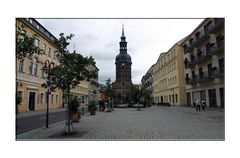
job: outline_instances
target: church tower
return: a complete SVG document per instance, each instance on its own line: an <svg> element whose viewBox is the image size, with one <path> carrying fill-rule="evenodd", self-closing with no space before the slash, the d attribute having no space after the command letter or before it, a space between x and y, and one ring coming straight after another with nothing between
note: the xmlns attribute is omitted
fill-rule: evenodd
<svg viewBox="0 0 240 158"><path fill-rule="evenodd" d="M115 59L116 71L116 80L114 84L113 85L113 89L116 97L120 99L118 100L122 103L125 103L129 100L128 95L132 88L131 73L131 67L132 63L131 61L131 57L127 52L127 45L126 38L124 32L124 26L122 26L122 31L121 40L119 43L120 47L120 51L118 55L117 55Z"/></svg>

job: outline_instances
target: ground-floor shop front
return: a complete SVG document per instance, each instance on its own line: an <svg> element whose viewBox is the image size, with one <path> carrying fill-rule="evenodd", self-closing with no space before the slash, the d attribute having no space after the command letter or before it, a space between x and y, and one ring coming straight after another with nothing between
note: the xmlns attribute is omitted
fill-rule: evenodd
<svg viewBox="0 0 240 158"><path fill-rule="evenodd" d="M224 93L224 85L220 84L221 85L217 85L211 86L198 88L187 90L186 89L186 94L187 106L194 106L194 103L199 102L200 104L203 99L206 103L207 108L208 107L219 108L224 108L224 98L225 100Z"/></svg>

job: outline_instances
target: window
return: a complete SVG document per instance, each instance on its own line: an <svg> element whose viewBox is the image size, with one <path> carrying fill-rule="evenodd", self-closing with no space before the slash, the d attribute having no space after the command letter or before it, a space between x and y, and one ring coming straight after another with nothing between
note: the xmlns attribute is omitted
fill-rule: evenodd
<svg viewBox="0 0 240 158"><path fill-rule="evenodd" d="M19 62L19 72L23 72L24 66L24 60L22 58Z"/></svg>
<svg viewBox="0 0 240 158"><path fill-rule="evenodd" d="M175 94L175 98L176 104L178 101L178 96L179 95Z"/></svg>
<svg viewBox="0 0 240 158"><path fill-rule="evenodd" d="M175 84L177 84L177 77L175 75Z"/></svg>
<svg viewBox="0 0 240 158"><path fill-rule="evenodd" d="M44 93L41 93L40 96L40 104L44 104Z"/></svg>
<svg viewBox="0 0 240 158"><path fill-rule="evenodd" d="M58 104L58 95L56 95L56 104Z"/></svg>
<svg viewBox="0 0 240 158"><path fill-rule="evenodd" d="M219 59L218 63L219 61L219 65L220 73L224 73L224 58L220 58L222 59Z"/></svg>
<svg viewBox="0 0 240 158"><path fill-rule="evenodd" d="M51 57L51 48L49 46L48 51L48 57Z"/></svg>
<svg viewBox="0 0 240 158"><path fill-rule="evenodd" d="M39 39L35 39L34 44L36 47L39 47L39 43L40 43Z"/></svg>
<svg viewBox="0 0 240 158"><path fill-rule="evenodd" d="M29 68L29 72L32 76L33 68L33 61L34 60L30 59Z"/></svg>
<svg viewBox="0 0 240 158"><path fill-rule="evenodd" d="M43 51L46 52L46 44L43 44Z"/></svg>
<svg viewBox="0 0 240 158"><path fill-rule="evenodd" d="M38 64L36 62L34 69L34 76L37 76L38 66Z"/></svg>
<svg viewBox="0 0 240 158"><path fill-rule="evenodd" d="M82 103L84 103L84 96L82 96Z"/></svg>
<svg viewBox="0 0 240 158"><path fill-rule="evenodd" d="M169 95L169 102L171 102L171 95Z"/></svg>
<svg viewBox="0 0 240 158"><path fill-rule="evenodd" d="M41 29L40 28L38 24L36 25L37 29Z"/></svg>
<svg viewBox="0 0 240 158"><path fill-rule="evenodd" d="M18 91L18 95L20 98L20 104L18 105L22 105L23 99L23 91Z"/></svg>
<svg viewBox="0 0 240 158"><path fill-rule="evenodd" d="M51 94L51 104L53 104L54 98L54 94Z"/></svg>
<svg viewBox="0 0 240 158"><path fill-rule="evenodd" d="M199 30L195 35L196 39L199 39L200 35L200 34Z"/></svg>
<svg viewBox="0 0 240 158"><path fill-rule="evenodd" d="M192 37L189 41L189 44L192 45L193 39Z"/></svg>
<svg viewBox="0 0 240 158"><path fill-rule="evenodd" d="M174 95L172 95L172 100L174 104Z"/></svg>
<svg viewBox="0 0 240 158"><path fill-rule="evenodd" d="M45 78L45 73L42 69L42 78Z"/></svg>

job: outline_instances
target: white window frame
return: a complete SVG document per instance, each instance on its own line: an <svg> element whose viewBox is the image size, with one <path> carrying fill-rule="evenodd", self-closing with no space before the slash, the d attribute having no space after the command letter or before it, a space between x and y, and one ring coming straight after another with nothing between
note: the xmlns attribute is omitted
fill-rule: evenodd
<svg viewBox="0 0 240 158"><path fill-rule="evenodd" d="M40 40L36 38L34 42L34 45L37 47L39 47L40 43Z"/></svg>
<svg viewBox="0 0 240 158"><path fill-rule="evenodd" d="M20 72L24 72L24 59L20 59L22 60L19 60L19 67L18 71Z"/></svg>

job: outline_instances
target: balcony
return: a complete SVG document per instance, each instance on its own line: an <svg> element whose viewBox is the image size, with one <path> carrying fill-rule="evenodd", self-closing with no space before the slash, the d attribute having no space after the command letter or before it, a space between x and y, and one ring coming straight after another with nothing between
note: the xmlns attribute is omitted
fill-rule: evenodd
<svg viewBox="0 0 240 158"><path fill-rule="evenodd" d="M224 27L224 18L214 18L214 21L215 25L211 26L205 28L205 32L208 34L215 33L220 30L220 29Z"/></svg>
<svg viewBox="0 0 240 158"><path fill-rule="evenodd" d="M209 59L212 57L210 55L206 53L206 55L203 53L201 53L205 55L199 55L198 58L194 60L195 61L191 63L194 65L199 64L204 61Z"/></svg>
<svg viewBox="0 0 240 158"><path fill-rule="evenodd" d="M17 80L19 80L33 83L37 84L41 84L40 85L45 82L46 82L46 80L37 76L31 75L27 73L17 72Z"/></svg>
<svg viewBox="0 0 240 158"><path fill-rule="evenodd" d="M224 52L224 42L218 42L217 45L217 47L211 48L207 48L207 54L213 56L211 55L215 55L219 53Z"/></svg>
<svg viewBox="0 0 240 158"><path fill-rule="evenodd" d="M194 60L191 61L193 62L191 62L187 60L184 61L185 66L185 70L186 69L193 67L195 64L194 65Z"/></svg>
<svg viewBox="0 0 240 158"><path fill-rule="evenodd" d="M200 37L195 38L197 37L195 37L190 45L185 48L184 51L185 54L191 51L192 50L194 49L192 48L199 46L202 42L206 41L209 37L209 36L205 34Z"/></svg>
<svg viewBox="0 0 240 158"><path fill-rule="evenodd" d="M214 68L212 71L212 77L215 78L224 78L224 68L220 69L221 68Z"/></svg>
<svg viewBox="0 0 240 158"><path fill-rule="evenodd" d="M213 74L208 74L204 72L200 72L202 73L199 73L199 77L197 78L197 82L200 83L213 80L215 78L211 75Z"/></svg>

